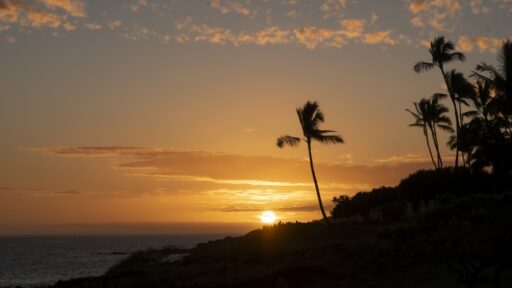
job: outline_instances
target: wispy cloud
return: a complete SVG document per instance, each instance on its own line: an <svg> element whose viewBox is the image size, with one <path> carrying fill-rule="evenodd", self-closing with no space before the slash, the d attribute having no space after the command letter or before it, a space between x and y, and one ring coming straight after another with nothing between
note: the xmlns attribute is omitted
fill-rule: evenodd
<svg viewBox="0 0 512 288"><path fill-rule="evenodd" d="M327 18L335 16L340 16L341 10L346 6L348 1L346 0L324 0L324 1L320 7L320 9L324 14L324 18Z"/></svg>
<svg viewBox="0 0 512 288"><path fill-rule="evenodd" d="M113 146L111 147L57 147L37 148L31 150L43 154L70 157L118 157L114 168L123 170L130 175L147 176L162 180L206 182L229 185L240 185L264 187L311 187L309 167L306 160L263 156L256 156L204 151L181 151L159 148L129 147ZM317 162L316 166L322 179L322 186L335 190L366 188L376 185L391 185L395 183L408 173L423 167L428 167L424 161L418 161L421 157L417 155L405 155L376 160L380 165L351 165L340 163ZM401 162L400 167L391 167L386 164Z"/></svg>
<svg viewBox="0 0 512 288"><path fill-rule="evenodd" d="M454 18L456 13L461 10L462 6L461 2L458 0L414 0L409 2L408 9L413 16L410 21L413 26L418 28L428 26L437 31L446 31L453 29L453 25L448 25L448 22Z"/></svg>
<svg viewBox="0 0 512 288"><path fill-rule="evenodd" d="M76 190L71 189L65 190L55 189L37 188L15 187L0 187L0 193L4 194L8 194L18 196L45 196L68 195L77 195L82 193Z"/></svg>
<svg viewBox="0 0 512 288"><path fill-rule="evenodd" d="M72 16L77 17L85 17L86 15L84 2L81 0L41 0L47 7L52 8L56 8L64 10Z"/></svg>
<svg viewBox="0 0 512 288"><path fill-rule="evenodd" d="M459 37L457 43L460 50L464 52L470 52L476 49L482 53L489 52L494 54L497 53L498 49L502 46L505 39L489 37L480 36L470 37L464 35Z"/></svg>
<svg viewBox="0 0 512 288"><path fill-rule="evenodd" d="M251 8L250 7L239 2L233 1L211 0L209 0L209 4L211 8L220 12L223 14L228 14L232 12L244 15L250 15L256 13L255 11L251 10Z"/></svg>
<svg viewBox="0 0 512 288"><path fill-rule="evenodd" d="M47 27L55 29L63 27L69 28L71 24L67 21L71 17L85 17L86 15L84 2L80 0L44 0L29 2L25 2L10 0L0 0L0 22L10 25L16 25L22 27L31 27L38 28Z"/></svg>

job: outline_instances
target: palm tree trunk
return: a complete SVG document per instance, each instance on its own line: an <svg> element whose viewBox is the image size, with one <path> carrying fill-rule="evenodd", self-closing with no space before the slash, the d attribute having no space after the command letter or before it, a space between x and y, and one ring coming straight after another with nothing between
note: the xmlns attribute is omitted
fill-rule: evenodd
<svg viewBox="0 0 512 288"><path fill-rule="evenodd" d="M324 209L319 189L313 163L311 148L311 141L309 138L307 142L308 147L309 159L311 171L315 187L318 200L320 209L324 220L326 223L330 224L330 223Z"/></svg>
<svg viewBox="0 0 512 288"><path fill-rule="evenodd" d="M429 138L427 129L426 124L423 128L424 132L423 130L425 136L428 149L431 159L436 170L438 168L434 159L431 148Z"/></svg>
<svg viewBox="0 0 512 288"><path fill-rule="evenodd" d="M449 84L446 75L444 71L444 68L442 64L440 64L439 67L442 73L443 78L447 87L448 92L454 108L455 119L456 123L456 138L458 141L459 129L460 125L459 120L459 118L455 101L455 97ZM458 167L459 152L459 148L457 144L456 147L456 152L455 167Z"/></svg>
<svg viewBox="0 0 512 288"><path fill-rule="evenodd" d="M461 128L464 124L464 120L463 116L462 111L461 101L458 101L458 105L459 123L459 124ZM461 155L462 163L463 167L468 167L466 159L467 156L465 152L463 151L461 151Z"/></svg>
<svg viewBox="0 0 512 288"><path fill-rule="evenodd" d="M434 124L431 128L431 130L433 137L433 142L434 142L437 153L438 164L438 168L443 168L443 164L441 155L438 143L437 134L437 132Z"/></svg>

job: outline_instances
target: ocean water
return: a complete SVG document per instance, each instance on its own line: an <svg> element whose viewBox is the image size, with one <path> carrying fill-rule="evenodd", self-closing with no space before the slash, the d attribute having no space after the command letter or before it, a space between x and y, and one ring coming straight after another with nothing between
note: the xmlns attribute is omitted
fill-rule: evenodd
<svg viewBox="0 0 512 288"><path fill-rule="evenodd" d="M59 280L87 276L95 276L104 274L112 265L129 256L129 253L148 248L157 248L169 245L174 245L185 248L190 248L199 243L228 236L227 234L185 234L181 235L113 236L22 236L0 237L0 287L13 287L17 286L30 287L41 285L53 284Z"/></svg>

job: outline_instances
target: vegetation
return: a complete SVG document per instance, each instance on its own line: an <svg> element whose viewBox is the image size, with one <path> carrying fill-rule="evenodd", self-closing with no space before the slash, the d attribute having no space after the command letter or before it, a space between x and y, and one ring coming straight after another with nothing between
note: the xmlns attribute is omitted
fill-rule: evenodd
<svg viewBox="0 0 512 288"><path fill-rule="evenodd" d="M337 131L330 130L321 130L318 126L326 120L322 111L321 111L317 102L312 102L308 101L304 106L296 109L303 133L304 138L286 135L280 136L277 140L277 146L282 149L285 145L296 146L302 141L307 143L310 166L320 209L324 220L328 223L329 221L324 209L314 168L311 147L312 141L317 141L326 144L335 144L344 142L341 136L329 134Z"/></svg>
<svg viewBox="0 0 512 288"><path fill-rule="evenodd" d="M431 41L429 51L432 58L431 62L419 62L414 65L414 70L418 73L430 70L436 67L440 69L450 97L453 105L456 123L456 135L458 135L460 126L459 118L459 114L456 103L457 99L450 80L450 74L445 73L444 67L445 65L454 61L464 61L466 57L462 53L454 51L454 44L450 41L446 41L444 37L439 37ZM458 167L458 161L459 151L457 147L456 154L455 167Z"/></svg>
<svg viewBox="0 0 512 288"><path fill-rule="evenodd" d="M429 51L432 57L432 62L419 62L413 67L416 72L425 71L437 67L441 70L453 108L453 115L456 125L455 130L451 129L451 120L443 114L449 110L437 101L444 98L444 94L436 94L430 99L422 99L419 103L414 103L415 111L407 110L414 116L415 122L409 126L421 127L435 168L442 168L443 164L437 141L436 120L440 123L437 127L454 134L450 137L448 144L451 149L455 150L455 167L459 167L459 153L464 166L479 172L488 168L496 175L504 179L511 173L512 165L512 41L505 41L498 57L499 64L498 68L485 63L477 65L472 75L476 80L473 84L461 73L454 70L445 73L444 65L457 60L463 61L465 57L462 53L454 51L455 47L452 42L446 41L444 37L438 37L431 42ZM437 155L437 160L434 159L430 145L429 135L432 139ZM463 104L467 111L463 112ZM437 109L433 108L437 104Z"/></svg>
<svg viewBox="0 0 512 288"><path fill-rule="evenodd" d="M415 122L409 126L422 128L426 141L430 156L435 168L443 168L443 163L437 135L437 128L439 128L446 131L453 132L450 118L445 115L448 111L448 109L438 101L447 96L444 94L434 94L431 99L422 98L419 103L414 103L415 112L408 109L405 109L415 118ZM436 160L434 160L429 139L431 135L436 151Z"/></svg>
<svg viewBox="0 0 512 288"><path fill-rule="evenodd" d="M138 252L114 267L103 276L61 281L53 288L87 287L91 288L188 287L403 287L510 287L512 283L512 248L509 244L512 236L512 196L509 192L493 194L472 194L466 195L438 194L432 201L431 208L408 218L389 221L364 221L360 223L334 221L330 226L323 225L319 221L307 223L280 223L253 231L241 237L230 237L201 244L187 251L171 248ZM423 184L429 172L461 182L466 175L463 171L456 177L447 168L434 171L418 173L403 181L410 191ZM389 188L381 188L367 194L376 202L392 202L398 200ZM182 255L175 261L169 261L175 254Z"/></svg>

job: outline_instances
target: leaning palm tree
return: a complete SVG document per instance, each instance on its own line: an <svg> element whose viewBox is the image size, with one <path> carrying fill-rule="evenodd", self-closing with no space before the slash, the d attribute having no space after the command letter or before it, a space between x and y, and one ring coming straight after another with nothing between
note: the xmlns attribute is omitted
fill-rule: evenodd
<svg viewBox="0 0 512 288"><path fill-rule="evenodd" d="M316 176L314 168L311 149L311 145L313 140L326 144L331 144L342 143L344 142L341 136L329 134L337 131L329 130L322 130L319 128L319 124L325 121L324 115L320 109L318 103L308 101L304 106L296 109L303 133L303 137L298 137L286 135L280 136L277 140L277 146L282 149L285 145L296 146L302 141L307 143L309 157L310 167L315 187L319 205L324 220L329 223L327 216L324 209Z"/></svg>
<svg viewBox="0 0 512 288"><path fill-rule="evenodd" d="M433 156L429 138L428 129L430 126L428 123L432 122L429 117L429 99L422 98L419 102L414 102L413 104L416 111L413 111L406 109L415 119L415 122L408 126L414 127L418 127L422 129L426 142L429 153L430 156L435 169L439 168L438 167L438 163L435 161Z"/></svg>
<svg viewBox="0 0 512 288"><path fill-rule="evenodd" d="M457 134L460 126L455 96L449 85L448 79L447 75L444 70L444 65L454 61L464 61L465 57L463 53L457 52L454 50L455 48L454 44L450 41L446 41L444 37L441 36L436 38L430 42L430 46L429 51L432 57L432 62L417 62L414 67L415 72L419 73L421 72L430 70L436 67L440 69L451 100L454 108L455 118L456 124L456 128ZM456 153L455 166L458 167L458 160L459 152L457 147Z"/></svg>

